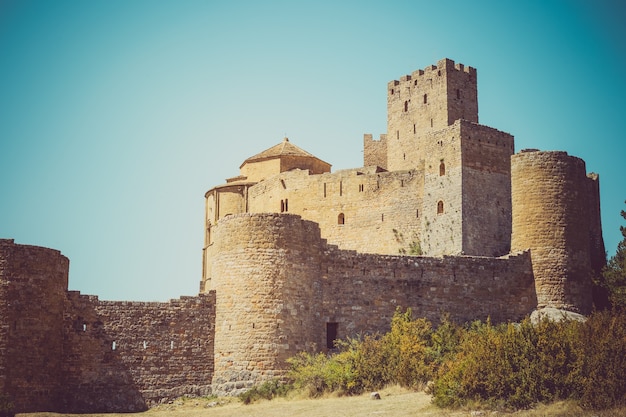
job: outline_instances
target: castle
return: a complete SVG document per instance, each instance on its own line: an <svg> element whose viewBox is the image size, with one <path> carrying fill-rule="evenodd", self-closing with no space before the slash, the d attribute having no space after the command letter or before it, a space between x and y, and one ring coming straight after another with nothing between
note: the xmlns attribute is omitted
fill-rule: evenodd
<svg viewBox="0 0 626 417"><path fill-rule="evenodd" d="M364 137L364 167L331 172L330 165L286 140L242 162L240 174L206 192L205 233L200 294L163 303L105 301L67 289L69 261L58 251L0 240L0 391L14 399L19 411L107 412L141 410L160 401L182 395L235 394L259 382L284 374L286 359L301 351L327 351L337 338L386 331L396 308L411 308L415 315L437 321L444 312L459 321L491 318L495 322L519 320L535 310L550 307L586 314L592 309L591 274L602 267L605 257L600 220L598 175L586 173L585 162L564 152L527 150L514 154L514 136L478 123L477 70L446 59L389 83L387 87L388 131L377 140L367 133Z"/></svg>

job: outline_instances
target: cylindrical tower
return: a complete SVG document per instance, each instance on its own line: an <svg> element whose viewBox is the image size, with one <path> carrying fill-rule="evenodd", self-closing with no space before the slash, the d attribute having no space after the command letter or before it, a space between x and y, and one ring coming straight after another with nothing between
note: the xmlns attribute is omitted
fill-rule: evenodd
<svg viewBox="0 0 626 417"><path fill-rule="evenodd" d="M62 376L63 352L63 319L68 281L69 260L57 250L40 247L15 244L12 239L0 239L0 391L9 395L14 400L16 412L27 412L57 410L61 408L60 397L63 386Z"/></svg>
<svg viewBox="0 0 626 417"><path fill-rule="evenodd" d="M566 152L541 152L532 150L512 155L511 164L512 203L512 252L530 249L539 308L551 307L583 313L589 313L592 305L590 251L589 240L590 228L587 197L587 180L584 161L576 157L568 156Z"/></svg>
<svg viewBox="0 0 626 417"><path fill-rule="evenodd" d="M325 324L321 321L321 270L322 242L318 225L294 215L278 214L240 214L221 219L214 228L214 238L210 261L212 274L209 288L216 291L215 365L213 381L214 394L235 394L260 382L283 375L286 366L286 359L301 351L317 351L322 345Z"/></svg>

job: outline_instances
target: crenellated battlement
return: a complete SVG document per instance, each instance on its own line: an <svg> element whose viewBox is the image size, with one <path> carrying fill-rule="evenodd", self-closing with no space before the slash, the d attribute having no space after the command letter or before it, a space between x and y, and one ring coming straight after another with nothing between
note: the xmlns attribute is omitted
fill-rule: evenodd
<svg viewBox="0 0 626 417"><path fill-rule="evenodd" d="M414 86L420 83L420 79L427 79L433 76L441 76L446 73L454 73L465 74L470 77L476 77L477 73L476 68L459 63L454 63L456 61L446 58L438 61L437 65L430 65L422 69L415 70L411 74L403 75L397 80L393 80L388 83L388 88L389 94L395 94L394 87L411 82Z"/></svg>

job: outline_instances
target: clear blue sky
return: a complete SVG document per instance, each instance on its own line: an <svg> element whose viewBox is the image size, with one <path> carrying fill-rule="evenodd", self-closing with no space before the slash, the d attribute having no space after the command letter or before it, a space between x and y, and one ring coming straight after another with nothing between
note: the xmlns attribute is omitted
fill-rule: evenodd
<svg viewBox="0 0 626 417"><path fill-rule="evenodd" d="M386 82L447 57L478 69L480 123L514 134L517 149L564 150L587 161L587 170L600 173L603 229L607 250L612 256L619 240L620 210L626 209L626 165L626 13L623 1L506 1L284 1L0 0L0 237L15 239L17 243L54 247L70 258L70 289L114 300L164 300L198 293L203 237L204 192L237 173L242 160L279 142L287 134L292 142L340 169L362 166L362 133L378 135L386 130Z"/></svg>

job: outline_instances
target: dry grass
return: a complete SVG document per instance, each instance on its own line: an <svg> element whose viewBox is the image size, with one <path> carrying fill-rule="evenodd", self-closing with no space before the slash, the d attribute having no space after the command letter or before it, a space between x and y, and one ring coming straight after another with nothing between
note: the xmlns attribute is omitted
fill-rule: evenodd
<svg viewBox="0 0 626 417"><path fill-rule="evenodd" d="M96 417L130 417L134 416L149 417L268 417L284 416L297 417L345 417L370 416L393 417L416 416L445 417L482 416L549 417L616 417L626 415L626 408L602 412L583 411L574 402L560 402L546 406L539 406L535 409L511 413L463 409L465 410L439 410L431 404L430 397L422 392L413 392L397 387L391 387L380 391L381 400L372 400L369 394L352 397L342 397L330 396L319 399L308 399L295 397L283 398L246 405L234 398L212 399L181 399L170 404L158 406L143 413L131 414L91 414L83 416ZM31 414L17 414L21 417L78 417L78 415L51 413L35 413Z"/></svg>

